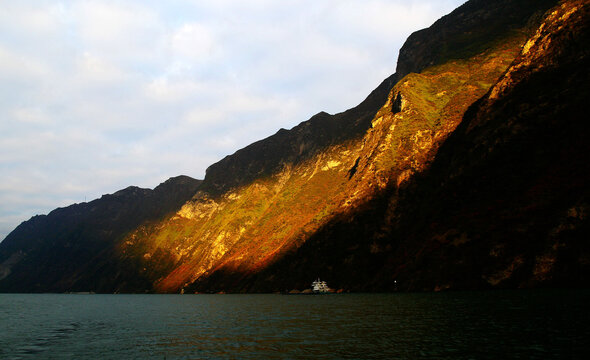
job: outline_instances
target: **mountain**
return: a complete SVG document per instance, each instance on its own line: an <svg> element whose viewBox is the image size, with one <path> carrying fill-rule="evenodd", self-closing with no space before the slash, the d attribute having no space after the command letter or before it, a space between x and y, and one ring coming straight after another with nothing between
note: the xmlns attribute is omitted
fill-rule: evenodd
<svg viewBox="0 0 590 360"><path fill-rule="evenodd" d="M494 287L568 286L587 286L590 273L589 189L590 179L590 125L585 114L590 92L590 49L590 4L586 1L565 1L552 10L501 79L483 97L470 107L459 126L440 149L429 171L417 178L403 190L399 202L388 210L393 224L389 236L397 241L397 249L391 256L399 258L402 253L411 257L411 261L393 261L389 270L411 289Z"/></svg>
<svg viewBox="0 0 590 360"><path fill-rule="evenodd" d="M588 186L590 179L589 125L585 114L585 101L590 98L589 79L589 4L584 1L563 1L551 10L498 81L479 99L462 112L460 123L437 150L430 165L422 170L410 167L411 177L401 173L369 207L334 219L320 230L297 251L257 276L255 286L263 289L268 277L290 278L298 287L305 284L293 275L300 268L308 274L319 273L335 286L359 291L376 289L423 291L450 289L537 287L542 286L565 287L589 286L590 252L588 214ZM411 161L418 162L430 143L420 139L418 130L404 139L414 139L414 153L405 152ZM403 149L403 137L397 145Z"/></svg>
<svg viewBox="0 0 590 360"><path fill-rule="evenodd" d="M411 35L400 50L396 73L385 80L358 106L340 114L318 114L290 130L282 130L210 166L202 183L194 182L170 202L170 190L161 192L160 203L170 205L156 214L140 216L139 197L124 201L125 216L113 217L105 208L93 214L77 204L57 222L55 213L23 223L0 244L0 291L195 292L264 292L306 288L319 275L335 288L353 291L424 290L474 288L588 285L588 182L588 130L583 113L583 101L588 98L588 5L582 0L471 0L427 28ZM75 237L75 251L70 249L72 242L63 239Z"/></svg>
<svg viewBox="0 0 590 360"><path fill-rule="evenodd" d="M21 224L0 243L0 286L3 291L20 292L39 292L88 291L90 282L92 290L103 291L112 291L111 284L118 284L115 290L133 290L146 285L139 276L127 277L119 269L122 264L114 262L111 255L112 247L128 233L147 221L156 221L173 212L195 193L201 182L184 175L169 179L152 190L132 186L109 195L103 195L100 199L57 209L46 215L36 216ZM94 263L111 264L101 269L93 268Z"/></svg>

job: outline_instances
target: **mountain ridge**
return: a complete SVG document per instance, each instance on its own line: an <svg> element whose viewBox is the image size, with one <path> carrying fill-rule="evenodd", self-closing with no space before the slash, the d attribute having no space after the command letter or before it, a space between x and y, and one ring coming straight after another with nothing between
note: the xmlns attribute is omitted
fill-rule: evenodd
<svg viewBox="0 0 590 360"><path fill-rule="evenodd" d="M193 195L201 181L182 175L167 180L152 190L131 186L92 201L55 209L46 215L37 215L22 223L4 239L0 247L0 279L2 286L13 291L31 291L35 292L76 290L76 274L84 270L97 254L108 250L110 246L126 233L145 221L157 219L174 210ZM67 264L60 264L65 257ZM44 278L44 283L37 281ZM16 274L8 278L11 273Z"/></svg>
<svg viewBox="0 0 590 360"><path fill-rule="evenodd" d="M260 176L268 175L277 171L287 163L296 163L312 156L332 144L361 136L369 126L374 115L376 104L381 104L385 99L391 87L395 81L396 75L394 74L384 80L357 106L340 113L332 115L322 111L289 130L281 129L274 134L266 138L255 142L218 161L207 168L202 190L216 195L245 184ZM264 159L261 163L256 159L261 157Z"/></svg>
<svg viewBox="0 0 590 360"><path fill-rule="evenodd" d="M318 275L343 291L433 290L554 285L568 279L567 286L583 281L589 257L584 237L587 232L587 198L582 187L588 180L585 153L583 138L589 132L577 118L586 90L587 51L582 48L587 38L588 5L583 1L471 0L427 28L411 35L400 51L397 70L356 107L335 115L319 113L290 130L284 130L248 146L210 166L202 183L185 184L185 190L167 212L136 222L76 272L68 271L67 260L61 260L64 268L52 269L54 285L46 284L47 291L148 292L267 292L306 288ZM0 291L15 289L41 290L9 274L0 279ZM23 255L0 245L0 265L16 269ZM144 193L144 189L130 187L103 199ZM567 115L569 125L558 132L561 113ZM57 254L67 254L67 250L49 246ZM173 192L174 186L163 187L162 194ZM523 198L517 189L522 189L528 197ZM541 246L534 236L545 239ZM547 84L555 84L556 94ZM566 139L579 139L568 145Z"/></svg>

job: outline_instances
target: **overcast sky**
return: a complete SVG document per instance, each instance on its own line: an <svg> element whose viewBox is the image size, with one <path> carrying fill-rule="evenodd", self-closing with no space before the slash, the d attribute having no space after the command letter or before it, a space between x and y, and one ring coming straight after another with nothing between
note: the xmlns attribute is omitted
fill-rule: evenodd
<svg viewBox="0 0 590 360"><path fill-rule="evenodd" d="M0 241L21 222L36 214L46 214L54 208L91 200L131 185L152 188L170 177L182 174L203 179L206 167L227 155L282 128L289 129L320 111L341 112L359 103L385 78L394 72L399 49L409 34L430 24L459 5L464 0L357 0L258 0L248 1L226 0L206 1L192 0L147 1L143 0L34 1L4 0L0 2Z"/></svg>

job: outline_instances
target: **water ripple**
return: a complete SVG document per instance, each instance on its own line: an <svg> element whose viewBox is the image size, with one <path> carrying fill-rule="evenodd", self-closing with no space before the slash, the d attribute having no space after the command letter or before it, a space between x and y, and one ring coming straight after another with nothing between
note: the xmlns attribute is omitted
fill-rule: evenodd
<svg viewBox="0 0 590 360"><path fill-rule="evenodd" d="M495 359L590 358L586 343L590 335L588 324L590 313L586 305L590 299L590 291L539 291L469 292L434 294L360 294L321 296L239 295L97 295L79 296L57 295L0 295L0 308L5 316L0 323L0 359L156 358L273 359L295 358L358 359Z"/></svg>

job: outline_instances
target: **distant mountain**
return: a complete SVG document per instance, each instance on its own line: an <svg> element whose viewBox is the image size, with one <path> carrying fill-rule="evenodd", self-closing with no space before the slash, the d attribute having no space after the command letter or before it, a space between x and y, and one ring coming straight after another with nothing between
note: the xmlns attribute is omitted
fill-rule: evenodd
<svg viewBox="0 0 590 360"><path fill-rule="evenodd" d="M588 94L588 45L589 4L580 0L471 0L427 28L412 34L401 49L396 73L388 78L357 107L336 115L320 113L290 130L284 130L240 150L208 168L203 184L193 180L150 193L136 188L123 191L135 193L114 205L103 199L58 210L20 225L0 246L0 291L193 292L265 292L307 288L318 275L334 288L349 291L425 290L549 286L587 286L590 263L588 228L588 127L583 106ZM91 212L86 205L105 202L100 211Z"/></svg>
<svg viewBox="0 0 590 360"><path fill-rule="evenodd" d="M57 209L46 215L36 216L21 224L0 243L0 290L7 292L32 292L95 291L130 290L148 286L140 277L123 275L118 267L122 264L113 262L111 254L113 246L128 233L147 221L156 221L171 213L193 196L201 182L186 176L179 176L169 179L152 190L132 186L109 195L103 195L100 199ZM97 263L110 266L99 269L93 265Z"/></svg>

